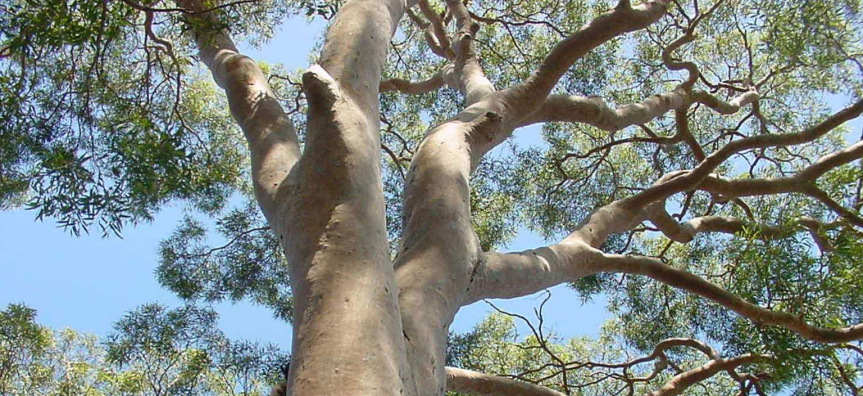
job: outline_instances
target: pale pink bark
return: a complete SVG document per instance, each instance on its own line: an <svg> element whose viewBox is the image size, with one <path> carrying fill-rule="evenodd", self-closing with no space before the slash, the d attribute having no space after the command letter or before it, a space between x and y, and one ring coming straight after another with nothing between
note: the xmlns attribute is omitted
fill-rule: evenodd
<svg viewBox="0 0 863 396"><path fill-rule="evenodd" d="M402 79L391 79L380 82L380 92L387 92L396 91L409 94L418 94L430 92L440 88L444 85L443 72L438 72L426 81L414 82Z"/></svg>
<svg viewBox="0 0 863 396"><path fill-rule="evenodd" d="M254 60L240 54L227 32L217 30L218 22L212 12L188 16L198 21L193 30L201 59L210 70L216 83L225 91L233 117L242 129L249 145L252 164L252 173L256 197L263 212L271 225L278 224L278 191L300 157L298 138L293 126L269 86L261 71ZM198 0L176 0L177 5L190 10L199 10L204 8Z"/></svg>
<svg viewBox="0 0 863 396"><path fill-rule="evenodd" d="M758 100L759 96L757 92L751 91L738 96L730 101L723 101L703 91L695 91L689 93L681 87L670 92L648 98L639 103L628 104L612 109L601 98L560 95L550 95L537 110L519 122L519 126L525 126L541 122L576 122L588 124L610 132L617 131L629 126L643 124L648 122L671 110L684 108L693 102L701 103L721 114L734 114L744 106Z"/></svg>
<svg viewBox="0 0 863 396"><path fill-rule="evenodd" d="M294 395L341 395L345 394L416 395L417 391L406 352L398 300L399 290L396 284L388 249L381 178L378 90L387 49L398 21L406 9L402 1L352 0L340 9L328 31L319 64L310 68L303 76L303 85L309 104L305 152L297 168L292 193L283 197L282 225L280 232L289 262L294 301L294 336L288 393Z"/></svg>
<svg viewBox="0 0 863 396"><path fill-rule="evenodd" d="M712 360L701 366L688 370L677 375L670 380L659 389L648 394L645 396L675 396L683 393L691 386L724 371L732 370L742 365L755 362L771 359L769 355L746 354L727 359L718 359Z"/></svg>
<svg viewBox="0 0 863 396"><path fill-rule="evenodd" d="M486 374L455 368L446 368L447 376L447 390L464 394L483 396L564 396L564 394L545 387L524 382Z"/></svg>

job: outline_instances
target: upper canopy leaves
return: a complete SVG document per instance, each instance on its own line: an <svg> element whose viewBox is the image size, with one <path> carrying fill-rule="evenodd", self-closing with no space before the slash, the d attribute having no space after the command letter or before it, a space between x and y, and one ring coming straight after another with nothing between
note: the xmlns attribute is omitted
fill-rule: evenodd
<svg viewBox="0 0 863 396"><path fill-rule="evenodd" d="M38 217L52 217L75 234L97 224L101 233L119 233L124 224L147 220L165 203L173 199L186 200L204 212L217 212L244 181L246 156L238 130L225 110L226 101L199 70L183 15L172 2L98 1L4 0L0 5L0 116L5 121L0 128L0 207L11 208L24 204L38 211ZM292 2L256 1L220 7L222 20L235 35L248 37L258 43L270 37L277 22L304 5Z"/></svg>

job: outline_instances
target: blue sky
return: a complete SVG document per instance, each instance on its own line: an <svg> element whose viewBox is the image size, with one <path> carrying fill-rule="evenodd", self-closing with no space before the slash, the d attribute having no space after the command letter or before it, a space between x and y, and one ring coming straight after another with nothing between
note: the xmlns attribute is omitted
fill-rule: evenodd
<svg viewBox="0 0 863 396"><path fill-rule="evenodd" d="M104 336L123 314L144 303L157 302L174 307L182 304L172 293L161 288L154 276L159 242L171 232L184 215L179 205L165 207L151 223L125 228L122 239L114 237L103 240L98 234L75 237L57 227L53 220L35 221L35 212L20 210L0 212L0 310L10 303L23 302L37 310L39 322L53 328L68 328ZM276 38L259 50L245 48L244 52L255 59L273 63L282 63L290 70L308 67L310 53L325 26L320 20L310 24L300 17L286 21ZM220 314L220 328L231 337L275 343L288 349L290 344L290 327L285 323L273 319L269 310L246 303L233 304L225 303L214 306ZM601 324L606 318L603 301L581 306L573 292L564 287L556 287L544 313L549 327L564 336L597 335ZM468 331L492 309L483 301L461 309L451 329L460 332ZM543 295L494 302L501 308L533 318L533 309L542 301ZM546 244L538 235L523 231L508 248L512 250L522 250ZM521 144L538 142L538 129L517 132ZM526 334L526 327L520 325L520 334Z"/></svg>

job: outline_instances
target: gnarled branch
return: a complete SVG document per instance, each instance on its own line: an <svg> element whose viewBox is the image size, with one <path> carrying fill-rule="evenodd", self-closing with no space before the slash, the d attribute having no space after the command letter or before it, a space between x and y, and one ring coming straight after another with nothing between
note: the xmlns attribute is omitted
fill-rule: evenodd
<svg viewBox="0 0 863 396"><path fill-rule="evenodd" d="M518 122L518 126L525 126L540 122L578 122L588 124L610 132L618 131L629 126L644 124L671 110L685 108L692 102L702 103L721 114L732 114L738 112L740 108L757 100L759 96L757 92L751 91L742 94L729 101L724 101L704 91L696 90L690 93L682 88L678 88L663 94L652 96L640 102L620 106L615 109L610 108L601 98L563 95L550 95L537 110Z"/></svg>

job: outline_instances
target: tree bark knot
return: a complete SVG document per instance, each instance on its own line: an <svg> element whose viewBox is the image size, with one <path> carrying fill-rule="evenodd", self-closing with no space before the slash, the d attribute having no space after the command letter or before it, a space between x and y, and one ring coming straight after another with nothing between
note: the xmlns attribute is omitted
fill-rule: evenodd
<svg viewBox="0 0 863 396"><path fill-rule="evenodd" d="M303 89L306 95L310 107L329 108L340 98L340 90L338 84L327 71L323 69L320 65L315 64L308 68L302 77Z"/></svg>
<svg viewBox="0 0 863 396"><path fill-rule="evenodd" d="M481 138L488 142L493 141L496 134L500 129L502 124L502 117L496 112L489 111L485 114L471 121L470 131L470 135L473 141L480 141Z"/></svg>

